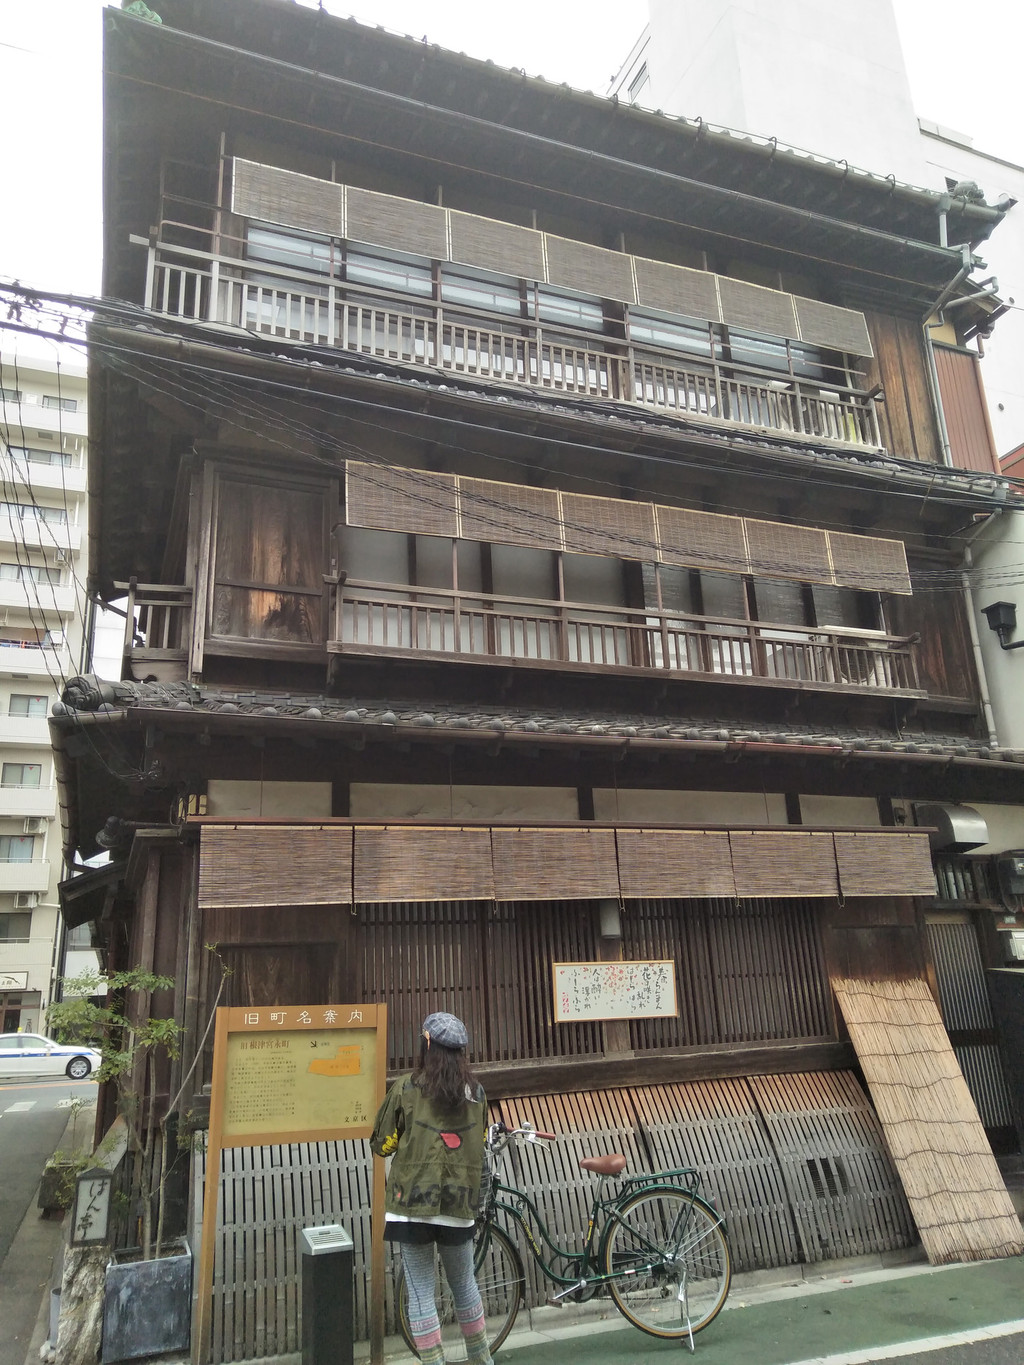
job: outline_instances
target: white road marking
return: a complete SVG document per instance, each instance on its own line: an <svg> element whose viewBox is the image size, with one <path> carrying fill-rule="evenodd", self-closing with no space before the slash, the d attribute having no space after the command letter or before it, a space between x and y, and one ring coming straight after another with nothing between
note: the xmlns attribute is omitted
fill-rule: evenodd
<svg viewBox="0 0 1024 1365"><path fill-rule="evenodd" d="M28 1111L34 1107L37 1102L33 1101L22 1101L9 1106L3 1111L6 1113L15 1113Z"/></svg>

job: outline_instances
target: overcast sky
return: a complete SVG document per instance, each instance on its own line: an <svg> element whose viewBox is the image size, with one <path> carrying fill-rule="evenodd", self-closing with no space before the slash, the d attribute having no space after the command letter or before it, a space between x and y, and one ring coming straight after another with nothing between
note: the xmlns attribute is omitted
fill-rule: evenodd
<svg viewBox="0 0 1024 1365"><path fill-rule="evenodd" d="M99 88L101 13L105 0L0 0L0 124L5 130L3 177L5 211L0 217L0 278L17 278L36 287L85 293L98 293L100 238ZM470 0L325 0L325 8L476 56L601 93L639 35L647 6L611 0L519 0L511 7ZM1018 163L1024 162L1024 140L1016 66L1024 27L1019 0L991 0L983 9L983 25L971 27L973 11L960 0L894 0L918 114L973 135L976 146Z"/></svg>

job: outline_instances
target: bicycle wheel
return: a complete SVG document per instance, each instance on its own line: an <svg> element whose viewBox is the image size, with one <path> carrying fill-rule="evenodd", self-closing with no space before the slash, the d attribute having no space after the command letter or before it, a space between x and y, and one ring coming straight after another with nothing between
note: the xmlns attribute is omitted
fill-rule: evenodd
<svg viewBox="0 0 1024 1365"><path fill-rule="evenodd" d="M730 1254L719 1216L703 1200L675 1187L649 1188L631 1197L612 1211L604 1238L602 1262L605 1273L618 1276L607 1283L616 1308L635 1326L656 1337L671 1338L687 1335L687 1311L693 1333L705 1328L719 1312L728 1294L731 1276Z"/></svg>
<svg viewBox="0 0 1024 1365"><path fill-rule="evenodd" d="M474 1256L475 1275L481 1292L491 1353L496 1352L513 1326L525 1293L524 1269L518 1252L508 1235L499 1227L491 1226L477 1243ZM435 1293L446 1361L466 1361L466 1351L450 1290L438 1264ZM397 1282L397 1296L399 1327L406 1344L415 1352L408 1317L408 1297L404 1275L400 1271Z"/></svg>

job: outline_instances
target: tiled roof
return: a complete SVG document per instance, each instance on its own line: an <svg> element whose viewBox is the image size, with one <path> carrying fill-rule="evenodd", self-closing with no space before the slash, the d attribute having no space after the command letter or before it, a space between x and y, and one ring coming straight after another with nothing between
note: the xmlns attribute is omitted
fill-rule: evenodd
<svg viewBox="0 0 1024 1365"><path fill-rule="evenodd" d="M348 698L197 687L187 684L99 684L90 697L79 695L74 706L74 681L54 708L55 715L67 716L86 711L117 715L129 709L288 720L328 721L349 727L503 736L511 738L577 737L583 742L643 741L787 746L998 761L1024 764L1024 750L993 749L977 737L940 733L905 725L896 729L846 724L812 725L791 720L751 722L706 715L621 712L571 706L549 707L479 704L463 705L431 699L418 704L407 699Z"/></svg>

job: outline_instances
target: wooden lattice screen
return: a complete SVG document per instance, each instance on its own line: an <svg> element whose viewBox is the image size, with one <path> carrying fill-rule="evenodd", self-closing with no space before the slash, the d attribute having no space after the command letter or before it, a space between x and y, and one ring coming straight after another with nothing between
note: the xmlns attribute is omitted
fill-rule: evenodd
<svg viewBox="0 0 1024 1365"><path fill-rule="evenodd" d="M627 1156L629 1172L693 1165L701 1172L705 1188L727 1220L734 1269L766 1268L900 1248L913 1242L912 1222L874 1113L852 1073L838 1071L527 1097L493 1104L491 1115L513 1126L525 1118L560 1135L551 1148L521 1148L508 1174L533 1194L555 1238L566 1246L576 1245L592 1198L593 1178L579 1169L580 1157L618 1151ZM213 1364L296 1354L301 1340L296 1240L301 1226L338 1221L351 1231L355 1244L356 1331L361 1340L367 1336L369 1297L369 1152L362 1141L224 1151L213 1305ZM524 1247L528 1310L544 1302L548 1292ZM394 1268L389 1263L384 1285L388 1330L394 1331ZM197 1189L202 1192L202 1153L196 1160ZM201 1214L201 1198L193 1202L197 1221Z"/></svg>
<svg viewBox="0 0 1024 1365"><path fill-rule="evenodd" d="M631 1046L638 1050L828 1037L834 1036L834 1024L817 914L812 903L796 900L756 900L743 902L727 899L679 901L654 899L630 902L622 919L626 958L671 958L676 961L680 1012L679 1017L635 1020L630 1025Z"/></svg>

